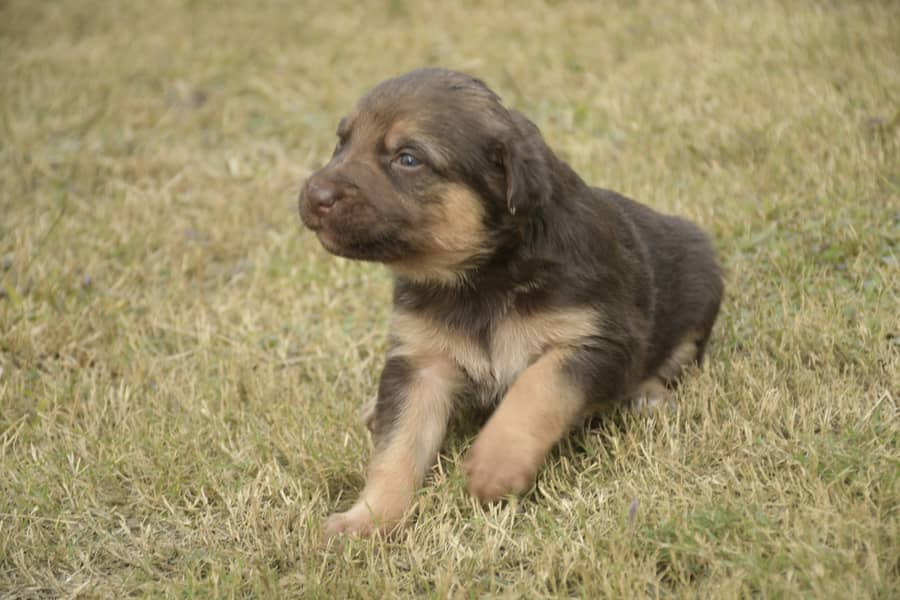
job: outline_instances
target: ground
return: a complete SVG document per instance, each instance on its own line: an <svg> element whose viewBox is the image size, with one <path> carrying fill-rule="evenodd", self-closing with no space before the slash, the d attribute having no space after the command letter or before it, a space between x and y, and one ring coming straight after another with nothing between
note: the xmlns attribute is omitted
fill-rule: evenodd
<svg viewBox="0 0 900 600"><path fill-rule="evenodd" d="M900 581L900 267L900 4L893 2L538 2L498 3L161 1L135 2L1 0L0 5L0 556L0 597L253 597L514 596L895 598ZM728 275L726 299L703 366L692 371L677 395L678 409L642 415L615 414L576 431L552 456L533 489L520 500L484 509L468 497L460 473L461 456L475 433L470 423L457 426L404 528L398 536L322 547L320 523L332 510L349 506L360 487L370 440L356 413L374 391L384 348L391 282L384 268L330 257L299 224L295 199L302 180L331 153L337 121L359 96L380 80L420 65L448 65L480 76L539 125L552 146L589 181L694 220L711 232Z"/></svg>

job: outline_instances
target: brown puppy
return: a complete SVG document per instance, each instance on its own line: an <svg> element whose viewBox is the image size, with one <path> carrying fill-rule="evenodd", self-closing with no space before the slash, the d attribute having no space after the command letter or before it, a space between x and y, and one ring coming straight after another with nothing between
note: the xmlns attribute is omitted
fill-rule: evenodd
<svg viewBox="0 0 900 600"><path fill-rule="evenodd" d="M343 257L382 262L395 274L394 309L387 356L376 401L368 419L375 445L364 489L354 507L327 519L325 536L391 529L402 517L440 448L449 418L463 396L497 407L472 446L463 467L471 493L488 502L529 488L548 452L585 414L616 401L643 405L661 402L685 365L700 359L720 305L724 284L711 246L705 234L684 219L663 215L610 191L590 187L546 146L536 126L518 112L507 109L485 83L464 74L441 69L421 69L379 84L338 126L339 141L330 162L307 180L299 199L300 216L328 251Z"/></svg>

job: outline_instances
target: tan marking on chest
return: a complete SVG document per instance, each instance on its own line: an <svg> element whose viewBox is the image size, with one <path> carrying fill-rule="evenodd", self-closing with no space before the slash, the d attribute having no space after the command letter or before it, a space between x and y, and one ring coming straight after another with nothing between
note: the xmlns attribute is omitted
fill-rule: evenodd
<svg viewBox="0 0 900 600"><path fill-rule="evenodd" d="M390 354L413 357L427 355L447 356L461 367L475 383L481 395L492 399L504 393L522 372L540 356L550 349L576 345L586 337L597 333L600 326L599 316L595 310L587 308L576 308L532 314L525 317L512 312L497 323L488 337L489 342L486 346L474 338L455 332L436 320L407 312L395 312L391 327L391 334L397 342Z"/></svg>

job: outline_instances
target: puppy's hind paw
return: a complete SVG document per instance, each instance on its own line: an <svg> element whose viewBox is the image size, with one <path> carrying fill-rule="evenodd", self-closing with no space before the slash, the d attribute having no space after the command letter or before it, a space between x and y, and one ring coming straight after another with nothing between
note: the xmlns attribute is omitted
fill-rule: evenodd
<svg viewBox="0 0 900 600"><path fill-rule="evenodd" d="M673 394L662 382L654 378L642 382L631 399L629 407L633 412L642 413L647 413L665 409L674 410L676 407Z"/></svg>

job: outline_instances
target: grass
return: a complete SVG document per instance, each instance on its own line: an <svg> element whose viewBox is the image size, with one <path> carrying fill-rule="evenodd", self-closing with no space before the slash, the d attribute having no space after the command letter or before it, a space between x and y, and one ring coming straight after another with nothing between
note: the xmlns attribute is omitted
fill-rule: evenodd
<svg viewBox="0 0 900 600"><path fill-rule="evenodd" d="M0 529L0 597L252 597L515 596L892 598L900 587L900 306L900 68L900 5L894 2L738 2L475 3L129 2L0 2ZM550 142L588 180L693 219L712 232L729 276L727 298L704 364L682 386L675 414L617 415L575 432L554 454L531 494L507 505L481 509L466 494L457 466L474 430L460 425L419 497L413 524L394 540L359 540L331 550L318 545L321 520L349 504L360 487L369 442L355 411L374 391L384 348L391 282L382 267L333 259L299 225L294 201L301 182L329 153L337 120L363 92L382 79L428 63L475 72L539 124Z"/></svg>

